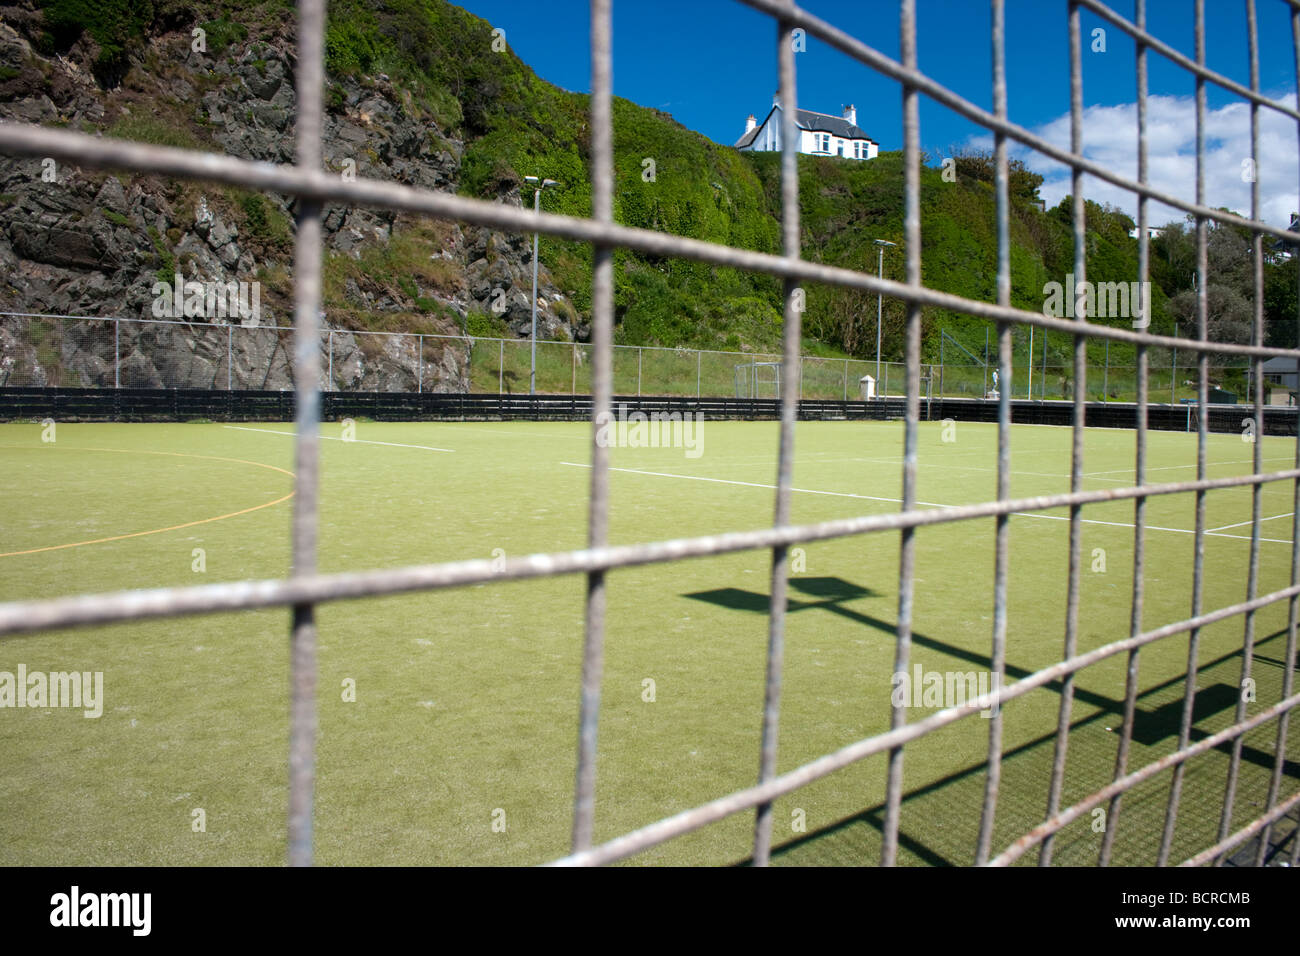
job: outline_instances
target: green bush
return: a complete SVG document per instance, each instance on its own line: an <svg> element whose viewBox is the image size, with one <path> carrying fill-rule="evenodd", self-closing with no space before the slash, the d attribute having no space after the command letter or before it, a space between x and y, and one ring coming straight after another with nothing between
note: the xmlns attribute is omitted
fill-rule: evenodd
<svg viewBox="0 0 1300 956"><path fill-rule="evenodd" d="M242 42L247 39L248 29L243 23L223 18L202 23L197 25L205 31L208 54L221 55L233 44Z"/></svg>
<svg viewBox="0 0 1300 956"><path fill-rule="evenodd" d="M509 327L503 318L492 313L471 311L465 316L465 333L471 336L489 338L511 338Z"/></svg>
<svg viewBox="0 0 1300 956"><path fill-rule="evenodd" d="M47 0L43 5L44 20L49 29L52 50L68 50L84 32L89 33L100 49L92 68L97 80L105 87L117 86L128 69L130 53L141 45L147 29L154 19L155 11L152 0Z"/></svg>
<svg viewBox="0 0 1300 956"><path fill-rule="evenodd" d="M370 37L352 22L331 19L326 35L325 44L326 66L331 73L350 76L369 71L375 58L375 50Z"/></svg>
<svg viewBox="0 0 1300 956"><path fill-rule="evenodd" d="M240 206L244 215L244 228L248 237L268 248L284 250L288 248L292 238L288 223L283 214L260 194L252 193L244 196L240 201Z"/></svg>

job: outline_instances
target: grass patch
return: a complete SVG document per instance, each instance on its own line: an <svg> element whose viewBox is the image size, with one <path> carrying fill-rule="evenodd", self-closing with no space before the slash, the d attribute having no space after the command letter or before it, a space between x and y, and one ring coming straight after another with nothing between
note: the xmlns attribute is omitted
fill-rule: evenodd
<svg viewBox="0 0 1300 956"><path fill-rule="evenodd" d="M150 116L131 114L119 118L107 131L106 135L116 138L154 145L190 149L199 149L202 145L188 129Z"/></svg>

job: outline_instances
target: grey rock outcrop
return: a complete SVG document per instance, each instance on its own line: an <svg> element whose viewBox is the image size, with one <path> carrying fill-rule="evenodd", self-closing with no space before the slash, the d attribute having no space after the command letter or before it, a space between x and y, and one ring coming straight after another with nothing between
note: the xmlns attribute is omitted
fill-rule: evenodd
<svg viewBox="0 0 1300 956"><path fill-rule="evenodd" d="M296 206L288 196L264 195L261 208L246 206L228 189L123 172L108 174L28 157L0 166L0 311L36 316L0 316L0 385L69 385L292 389L289 333L266 327L291 325L292 245L287 234L275 241L269 221L292 224ZM0 85L0 118L133 136L143 129L164 137L150 106L166 103L168 117L188 116L187 129L174 130L174 141L259 162L293 163L296 98L291 43L281 38L229 47L220 56L193 52L188 30L150 40L148 55L129 72L120 90L104 91L78 56L41 56L30 40L39 23L0 22L0 63L12 77ZM462 336L467 316L475 312L499 316L516 337L531 333L532 238L455 225L430 256L446 263L447 282L432 287L417 280L399 291L350 277L342 285L345 311L368 327L394 328L383 314L424 316L418 327L444 337L384 336L338 326L328 312L323 368L333 368L332 387L342 389L469 391L469 345ZM456 191L464 145L404 106L403 95L382 75L360 81L342 80L324 126L326 167L346 177L371 178L433 190ZM333 205L324 210L324 234L328 253L356 258L400 233L404 224L391 212ZM206 309L200 314L176 314L176 277L220 290L230 284L258 284L257 316ZM585 337L587 331L544 265L539 270L538 337L566 341ZM167 319L182 324L62 320L66 315L140 320ZM496 200L520 205L517 187ZM143 63L167 63L170 67L152 76Z"/></svg>

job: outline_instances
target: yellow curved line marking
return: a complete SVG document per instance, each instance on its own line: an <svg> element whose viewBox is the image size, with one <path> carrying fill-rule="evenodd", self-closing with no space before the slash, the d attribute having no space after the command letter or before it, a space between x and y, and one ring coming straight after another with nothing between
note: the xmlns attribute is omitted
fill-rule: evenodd
<svg viewBox="0 0 1300 956"><path fill-rule="evenodd" d="M0 558L4 558L85 546L168 532L227 519L277 505L294 497L295 490L282 497L262 504L225 514L161 528L65 544L4 553L0 553ZM291 471L266 463L226 457L131 449L87 448L78 448L70 450L122 453L127 454L145 454L219 461L251 465L276 471L296 479L296 475Z"/></svg>

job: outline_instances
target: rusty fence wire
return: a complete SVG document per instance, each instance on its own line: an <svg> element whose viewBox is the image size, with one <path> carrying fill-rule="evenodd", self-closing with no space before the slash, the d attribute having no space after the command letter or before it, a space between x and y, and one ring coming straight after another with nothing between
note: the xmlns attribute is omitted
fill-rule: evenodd
<svg viewBox="0 0 1300 956"><path fill-rule="evenodd" d="M584 574L586 587L572 849L558 864L598 864L619 860L737 813L755 810L754 862L769 862L774 800L869 757L882 756L887 770L881 864L897 862L905 746L947 725L1049 685L1059 686L1059 717L1044 821L1003 848L992 846L1003 760L1001 708L991 720L975 864L1006 866L1037 847L1039 865L1051 863L1054 837L1070 823L1105 803L1108 822L1097 862L1109 862L1126 792L1166 771L1171 781L1157 863L1168 864L1187 764L1216 747L1231 753L1216 841L1183 863L1221 862L1230 851L1257 837L1254 863L1263 862L1272 826L1300 804L1300 792L1283 792L1289 714L1300 700L1293 686L1300 584L1300 457L1286 470L1265 472L1261 439L1254 442L1252 473L1227 479L1207 477L1207 416L1199 417L1196 480L1168 483L1148 482L1146 405L1161 399L1150 391L1155 353L1176 348L1196 357L1199 402L1206 404L1210 355L1249 361L1256 434L1263 437L1263 360L1279 356L1300 362L1300 351L1262 347L1262 241L1292 235L1260 220L1259 185L1253 183L1250 218L1208 207L1205 198L1206 84L1213 83L1250 103L1253 160L1259 157L1259 110L1274 110L1300 123L1300 111L1260 93L1255 1L1245 0L1251 80L1246 86L1205 67L1204 0L1195 0L1195 60L1147 33L1144 0L1130 22L1097 0L1069 0L1066 27L1070 41L1071 143L1067 150L1007 120L1004 0L991 0L992 113L918 71L915 0L900 1L900 59L892 59L787 0L738 0L772 17L783 107L782 254L764 254L615 224L612 217L611 0L591 0L591 218L566 217L384 182L342 179L325 171L321 160L324 0L300 0L298 24L296 164L284 166L90 136L67 130L0 122L0 152L234 184L298 197L294 266L295 320L283 347L292 364L297 416L292 571L288 578L0 603L0 636L76 626L277 606L292 608L288 860L296 866L312 862L317 605L326 602L566 574ZM586 548L506 559L505 566L478 560L325 575L316 570L321 342L321 209L324 202L357 204L588 242L593 246L593 332L584 356L594 403ZM613 250L618 247L766 273L785 281L784 368L799 362L801 282L822 282L895 297L906 306L906 360L895 385L906 397L901 511L800 526L789 523L799 376L781 376L778 475L772 527L635 545L609 546L609 456L598 435L608 419L620 364L613 345ZM594 845L596 762L609 570L759 549L772 552L767 661L757 784ZM910 669L917 528L970 520L991 522L994 579L990 658L996 689L909 724L902 703L892 703L890 729L778 773L788 549L796 544L854 535L900 533L895 673ZM1085 279L1085 173L1133 193L1138 199L1139 282L1149 277L1148 204L1153 200L1192 214L1197 225L1198 337L1191 341L1011 308L1007 146L1014 140L1072 169L1074 274ZM1011 383L1012 330L1024 326L1050 330L1073 342L1070 492L1028 499L1010 498L1010 392L998 395L997 499L953 508L926 508L916 499L921 395L934 379L921 365L921 307L933 306L996 322L999 379ZM792 38L799 29L902 85L906 278L902 281L801 260L797 163L793 120L797 99ZM923 95L992 132L995 144L998 253L997 302L973 300L927 288L921 281L919 98ZM1060 661L1006 685L1008 529L1016 511L1068 508L1070 558ZM1243 626L1242 677L1251 675L1257 611L1283 601L1289 610L1281 698L1249 715L1243 697L1229 727L1191 742L1198 640L1204 627L1239 617ZM1137 48L1138 166L1136 180L1084 156L1080 12L1086 9L1133 38ZM1079 651L1081 532L1085 505L1121 499L1135 504L1130 631L1093 650ZM1137 348L1133 379L1139 407L1132 485L1083 489L1088 341L1127 341ZM1067 804L1064 787L1075 679L1085 669L1122 655L1127 665L1124 712L1111 784ZM1152 51L1188 71L1195 78L1197 159L1194 200L1157 190L1147 180L1147 59ZM1144 625L1146 503L1155 496L1194 494L1197 524L1189 617L1151 630ZM1171 754L1137 769L1129 766L1142 646L1187 634L1189 654L1178 746ZM1252 344L1211 343L1207 334L1207 226L1211 221L1236 225L1253 236L1255 307ZM1248 486L1254 495L1246 589L1242 602L1218 609L1203 607L1205 503L1210 490ZM1290 586L1260 595L1258 583L1262 491L1272 482L1290 483L1293 501ZM1277 733L1267 797L1254 820L1233 830L1244 735L1272 723ZM1289 6L1300 82L1300 0L1276 0Z"/></svg>

